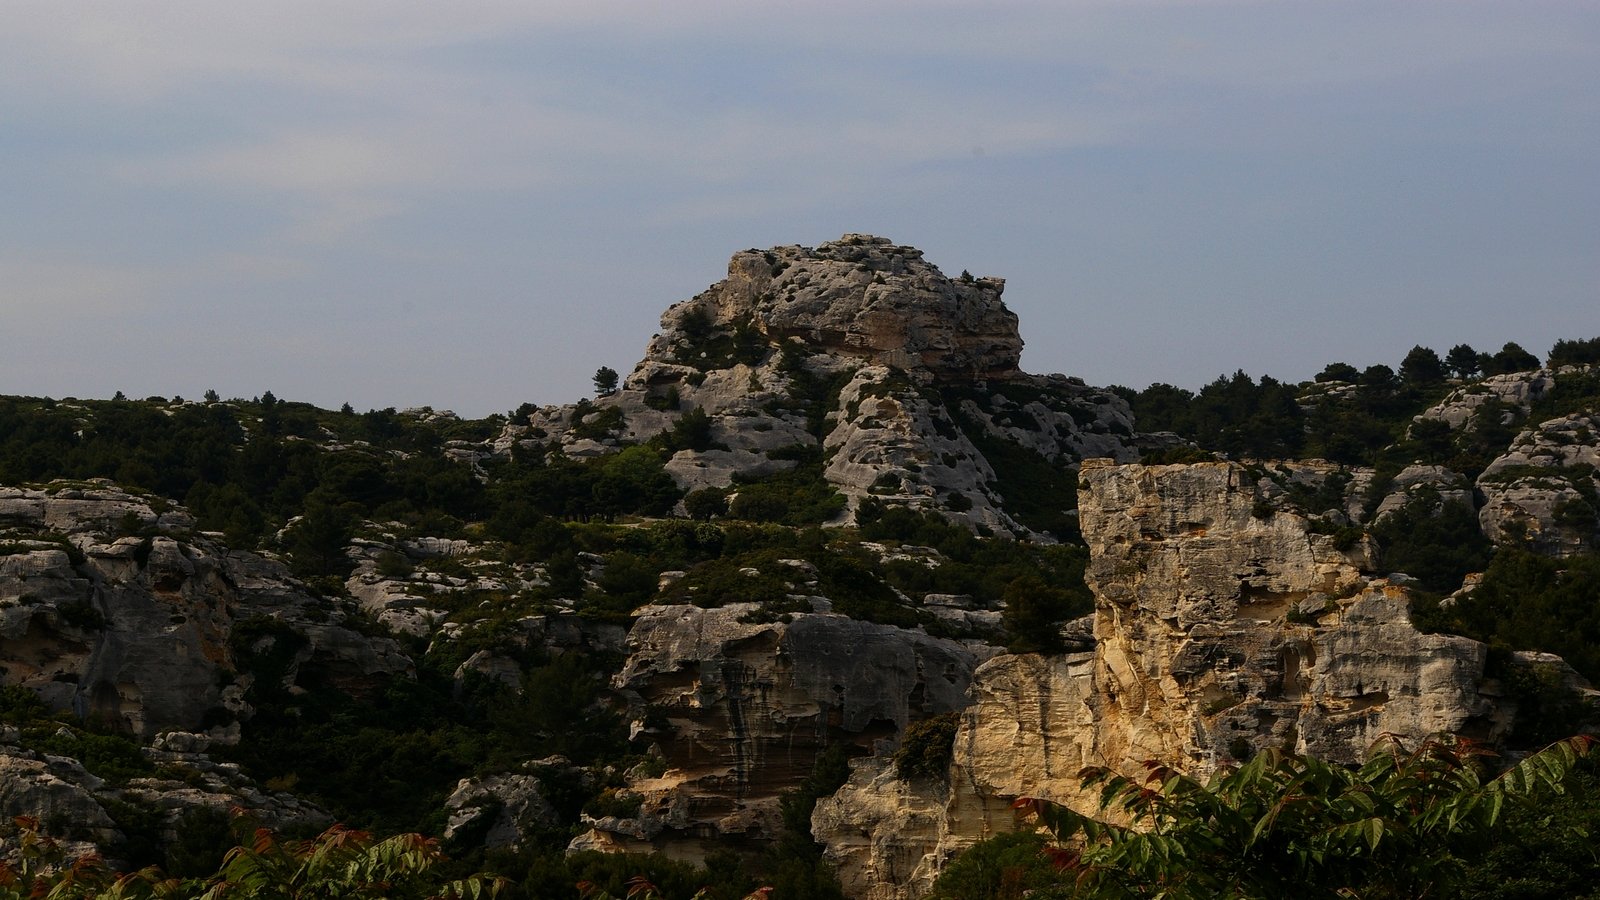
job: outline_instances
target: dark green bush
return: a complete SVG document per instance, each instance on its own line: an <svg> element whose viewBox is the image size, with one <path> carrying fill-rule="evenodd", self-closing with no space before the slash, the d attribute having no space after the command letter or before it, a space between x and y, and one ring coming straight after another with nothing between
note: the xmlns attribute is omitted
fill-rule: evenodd
<svg viewBox="0 0 1600 900"><path fill-rule="evenodd" d="M942 782L947 781L954 743L959 724L958 714L949 712L908 724L901 738L901 743L894 756L897 777L903 780L926 778Z"/></svg>

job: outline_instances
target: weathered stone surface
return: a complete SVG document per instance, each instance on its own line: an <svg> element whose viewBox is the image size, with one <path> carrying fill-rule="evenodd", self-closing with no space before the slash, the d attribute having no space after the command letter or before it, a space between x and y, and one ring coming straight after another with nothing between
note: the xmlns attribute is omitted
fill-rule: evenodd
<svg viewBox="0 0 1600 900"><path fill-rule="evenodd" d="M1501 408L1502 414L1524 411L1553 388L1561 371L1574 371L1584 367L1566 367L1562 370L1541 369L1525 372L1491 376L1454 390L1439 403L1422 413L1419 419L1445 422L1452 429L1471 428L1475 418L1485 406Z"/></svg>
<svg viewBox="0 0 1600 900"><path fill-rule="evenodd" d="M308 594L281 565L253 554L229 552L208 538L185 530L193 521L179 508L156 513L142 498L101 485L92 491L69 488L0 488L0 502L12 534L33 534L0 557L0 679L35 690L51 707L115 724L144 737L170 729L194 730L223 709L247 713L225 691L220 673L239 675L230 638L235 624L248 619L274 619L305 638L290 668L291 681L306 672L357 693L412 668L393 641L369 637L342 626L344 612ZM148 536L118 536L128 527L154 532Z"/></svg>
<svg viewBox="0 0 1600 900"><path fill-rule="evenodd" d="M796 246L740 252L730 261L727 279L693 299L673 306L662 318L663 333L652 345L652 358L693 358L694 346L680 340L704 322L714 326L747 323L771 339L799 338L809 347L908 370L924 370L940 377L983 378L1015 373L1022 346L1015 317L999 300L1005 282L999 278L948 279L912 247L896 246L886 239L863 235L850 235L813 249Z"/></svg>
<svg viewBox="0 0 1600 900"><path fill-rule="evenodd" d="M874 757L851 761L851 779L835 795L819 800L813 816L813 833L826 838L829 857L842 884L852 886L850 896L859 900L888 900L925 895L941 867L952 858L939 855L956 849L943 844L948 829L944 793L926 784L909 784L895 777L893 763L886 758Z"/></svg>
<svg viewBox="0 0 1600 900"><path fill-rule="evenodd" d="M1419 464L1408 466L1395 476L1386 494L1374 512L1373 521L1381 519L1397 511L1421 491L1430 490L1436 493L1442 505L1457 504L1472 510L1474 503L1472 487L1465 477L1443 466Z"/></svg>
<svg viewBox="0 0 1600 900"><path fill-rule="evenodd" d="M85 851L94 850L96 845L108 845L122 836L114 823L94 794L94 788L104 787L103 781L88 773L76 761L60 757L47 757L14 747L0 746L0 814L8 820L17 816L35 816L43 823L69 823L70 833L57 832L56 836L73 838L85 846L71 849Z"/></svg>
<svg viewBox="0 0 1600 900"><path fill-rule="evenodd" d="M560 817L546 798L542 782L535 775L512 773L476 779L463 779L444 804L449 816L443 835L446 840L494 849L519 850L532 835L560 827Z"/></svg>
<svg viewBox="0 0 1600 900"><path fill-rule="evenodd" d="M714 609L680 606L646 607L629 633L630 656L614 685L632 695L641 714L634 731L655 741L667 768L660 776L634 778L628 787L642 797L640 817L619 823L594 823L606 836L591 835L584 843L629 849L654 849L691 859L723 842L746 843L769 839L779 831L778 796L808 774L817 753L830 741L844 741L865 749L893 739L910 720L963 707L972 670L989 651L903 629L824 614L798 614L790 623L747 621L760 608L753 604L736 604Z"/></svg>
<svg viewBox="0 0 1600 900"><path fill-rule="evenodd" d="M36 752L17 745L13 734L0 737L0 815L7 817L26 815L39 819L46 833L63 840L70 856L115 850L126 838L106 810L116 804L127 804L159 814L166 840L174 838L181 819L192 810L203 809L226 815L234 808L248 809L260 823L275 830L321 828L332 821L328 813L290 794L263 790L240 772L235 764L213 762L204 751L210 739L200 734L162 735L144 753L162 774L155 777L135 777L118 787L90 773L75 759Z"/></svg>
<svg viewBox="0 0 1600 900"><path fill-rule="evenodd" d="M955 742L949 786L894 783L886 768L858 765L846 789L818 806L812 827L846 880L847 894L884 900L916 897L947 859L984 836L1014 827L1008 801L1022 795L1048 798L1091 813L1098 803L1079 788L1078 771L1085 765L1108 766L1135 777L1149 760L1201 774L1270 746L1353 763L1384 733L1413 745L1437 733L1456 733L1493 744L1508 735L1516 713L1484 673L1486 647L1467 638L1419 633L1409 621L1410 595L1404 585L1371 576L1373 558L1364 541L1340 551L1331 536L1310 531L1308 519L1272 498L1284 485L1234 463L1143 466L1087 461L1081 472L1080 521L1091 552L1087 579L1096 596L1093 650L1055 656L1005 655L977 668Z"/></svg>
<svg viewBox="0 0 1600 900"><path fill-rule="evenodd" d="M1542 422L1523 431L1504 454L1488 465L1476 483L1485 500L1478 517L1484 534L1498 543L1517 543L1550 555L1563 556L1592 550L1600 539L1600 510L1596 510L1600 487L1600 419L1589 413L1578 413Z"/></svg>

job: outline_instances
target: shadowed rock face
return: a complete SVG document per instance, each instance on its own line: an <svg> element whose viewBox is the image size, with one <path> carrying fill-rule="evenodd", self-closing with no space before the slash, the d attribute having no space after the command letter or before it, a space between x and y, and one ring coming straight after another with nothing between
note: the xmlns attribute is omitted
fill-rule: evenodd
<svg viewBox="0 0 1600 900"><path fill-rule="evenodd" d="M54 708L97 719L145 738L167 730L193 731L249 712L233 676L250 677L235 666L233 629L241 620L274 620L304 638L285 676L291 683L304 676L358 695L412 669L410 661L392 640L367 636L342 626L343 613L305 592L281 565L254 554L233 552L190 530L194 522L181 508L159 512L144 498L108 487L0 488L0 683L26 685ZM117 536L131 529L149 536Z"/></svg>
<svg viewBox="0 0 1600 900"><path fill-rule="evenodd" d="M895 737L909 721L963 707L973 668L992 651L899 628L828 614L800 614L788 623L742 622L759 608L749 603L712 609L681 606L647 607L629 633L630 656L614 685L632 695L640 715L634 727L654 740L667 767L662 775L633 777L629 787L644 798L637 819L601 820L576 846L659 851L691 859L728 842L770 840L781 830L778 797L808 776L818 753L830 743L843 742L864 751Z"/></svg>
<svg viewBox="0 0 1600 900"><path fill-rule="evenodd" d="M1021 795L1049 798L1092 814L1098 799L1081 791L1077 772L1086 765L1108 766L1137 777L1150 760L1202 775L1269 746L1352 763L1383 735L1394 735L1410 746L1445 732L1495 744L1508 734L1517 710L1484 673L1486 647L1467 638L1420 633L1410 622L1410 594L1403 584L1371 576L1375 562L1365 541L1343 549L1299 515L1270 504L1271 486L1246 467L1229 463L1160 466L1118 465L1091 459L1080 471L1080 521L1091 555L1087 578L1097 600L1094 651L1053 656L1003 655L977 668L956 743L948 787L896 781L878 760L859 763L844 790L819 804L812 823L853 897L902 900L924 892L945 862L984 836L1016 827L1008 802ZM1543 657L1571 682L1582 683L1562 662Z"/></svg>

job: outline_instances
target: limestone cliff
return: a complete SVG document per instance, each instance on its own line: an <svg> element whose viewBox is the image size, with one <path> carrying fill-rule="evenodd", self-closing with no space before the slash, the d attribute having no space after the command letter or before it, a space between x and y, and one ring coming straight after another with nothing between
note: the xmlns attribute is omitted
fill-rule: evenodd
<svg viewBox="0 0 1600 900"><path fill-rule="evenodd" d="M263 789L232 763L215 762L206 752L214 742L233 743L252 711L244 692L262 673L249 665L255 654L282 652L284 665L276 674L292 692L311 680L357 696L411 673L412 663L393 641L348 628L346 609L312 595L279 564L258 555L230 551L210 536L193 531L194 521L183 508L101 482L54 483L40 487L0 487L0 684L28 689L49 707L149 741L141 750L151 773L114 784L94 775L70 757L37 749L40 736L0 727L0 816L35 815L83 849L118 847L126 836L107 810L135 808L157 811L160 834L170 841L182 817L198 809L224 816L238 806L272 827L313 827L332 821L326 812L290 794ZM76 730L63 724L51 739L76 747Z"/></svg>
<svg viewBox="0 0 1600 900"><path fill-rule="evenodd" d="M1476 484L1485 499L1479 517L1484 534L1496 542L1522 544L1551 555L1562 556L1593 550L1600 542L1600 447L1596 443L1600 422L1593 413L1575 413L1535 424L1520 433L1506 453L1494 460L1479 477Z"/></svg>
<svg viewBox="0 0 1600 900"><path fill-rule="evenodd" d="M1506 735L1517 710L1485 671L1486 647L1466 638L1421 633L1409 622L1410 594L1402 581L1372 577L1374 554L1362 540L1348 545L1315 529L1305 515L1274 501L1275 483L1236 463L1146 466L1087 461L1081 472L1080 522L1092 556L1087 578L1097 600L1093 651L1049 657L1005 655L978 667L957 737L948 785L894 783L881 763L861 762L844 790L819 805L812 824L854 895L881 900L917 896L953 855L988 834L1014 827L1008 801L1021 795L1046 797L1092 813L1096 798L1082 794L1076 774L1085 765L1106 765L1136 776L1150 760L1202 774L1271 746L1337 761L1356 761L1380 735L1391 734L1410 744L1446 732L1495 744Z"/></svg>

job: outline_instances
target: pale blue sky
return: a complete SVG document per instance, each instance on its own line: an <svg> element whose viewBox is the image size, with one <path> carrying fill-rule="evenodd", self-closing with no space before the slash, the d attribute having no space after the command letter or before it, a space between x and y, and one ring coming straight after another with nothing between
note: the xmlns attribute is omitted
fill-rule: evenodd
<svg viewBox="0 0 1600 900"><path fill-rule="evenodd" d="M83 2L0 2L0 392L58 396L260 394L361 408L425 404L473 415L582 397L597 365L632 368L665 307L719 279L732 251L871 232L921 247L945 271L1004 276L1027 343L1024 368L1140 387L1155 380L1195 387L1233 368L1301 380L1331 361L1395 364L1414 343L1494 349L1512 339L1541 356L1556 338L1600 336L1600 3L1342 2L1171 2L675 3Z"/></svg>

